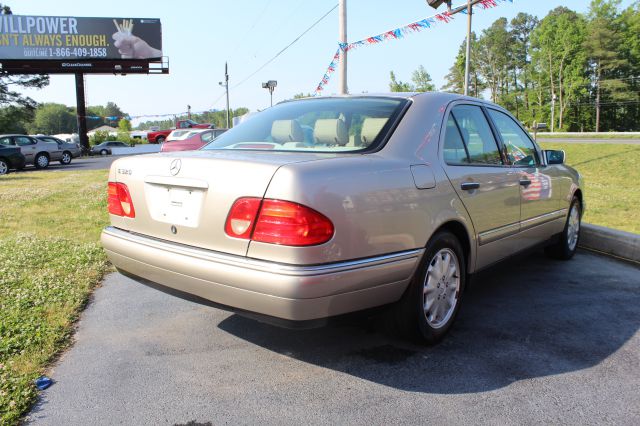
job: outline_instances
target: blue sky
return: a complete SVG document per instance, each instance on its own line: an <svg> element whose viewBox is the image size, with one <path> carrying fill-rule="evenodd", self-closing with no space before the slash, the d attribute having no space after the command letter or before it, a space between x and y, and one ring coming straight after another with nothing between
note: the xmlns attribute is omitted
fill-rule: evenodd
<svg viewBox="0 0 640 426"><path fill-rule="evenodd" d="M231 106L263 109L269 105L269 92L261 87L261 82L271 79L279 81L274 96L274 103L300 92L313 92L337 48L338 28L337 9L273 62L246 82L234 87L256 70L336 4L338 0L236 0L230 1L208 0L138 0L101 2L69 0L24 0L17 2L6 1L16 14L60 16L86 16L160 18L163 26L163 53L170 58L170 75L88 76L86 83L87 103L93 105L114 101L131 116L180 113L190 104L193 111L225 108L224 90L217 83L223 79L225 61L229 62ZM351 93L388 91L389 71L394 70L399 80L409 80L412 71L423 64L438 87L442 85L459 47L465 37L466 17L460 14L453 22L407 36L401 40L361 48L349 54L348 84ZM354 41L389 30L434 14L424 0L348 0L348 40ZM474 31L479 32L500 17L512 18L521 11L542 17L551 9L563 5L579 12L587 12L589 0L514 0L488 10L478 10L474 16ZM74 76L51 76L51 85L41 90L31 90L24 92L39 102L57 102L75 106ZM330 94L338 91L335 74L324 93ZM623 6L629 5L632 0L623 0Z"/></svg>

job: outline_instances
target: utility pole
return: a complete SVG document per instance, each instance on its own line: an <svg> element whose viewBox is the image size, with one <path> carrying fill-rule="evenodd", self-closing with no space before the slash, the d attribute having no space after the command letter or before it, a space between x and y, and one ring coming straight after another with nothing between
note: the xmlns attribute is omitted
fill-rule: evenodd
<svg viewBox="0 0 640 426"><path fill-rule="evenodd" d="M339 0L339 41L342 45L347 43L347 17L346 4L347 0ZM340 75L339 84L339 94L348 94L347 77L347 52L341 49L340 51L341 59L339 63L339 71Z"/></svg>
<svg viewBox="0 0 640 426"><path fill-rule="evenodd" d="M471 46L472 20L473 7L472 6L472 0L468 0L467 9L468 20L467 27L467 40L466 47L465 70L465 74L464 95L467 96L469 95L470 78L470 68Z"/></svg>
<svg viewBox="0 0 640 426"><path fill-rule="evenodd" d="M219 82L219 85L225 87L226 95L226 121L227 129L231 129L230 122L230 117L229 96L229 86L228 88L229 83L228 66L227 62L225 62L225 81L223 82Z"/></svg>
<svg viewBox="0 0 640 426"><path fill-rule="evenodd" d="M187 105L188 115L188 119L191 119L191 106L189 105Z"/></svg>
<svg viewBox="0 0 640 426"><path fill-rule="evenodd" d="M453 15L462 12L466 10L468 16L467 31L466 56L465 60L464 95L469 96L470 76L471 41L472 29L472 20L473 6L481 2L483 0L467 0L467 5L458 7L452 10L452 0L426 0L428 5L436 9L446 2L448 14Z"/></svg>

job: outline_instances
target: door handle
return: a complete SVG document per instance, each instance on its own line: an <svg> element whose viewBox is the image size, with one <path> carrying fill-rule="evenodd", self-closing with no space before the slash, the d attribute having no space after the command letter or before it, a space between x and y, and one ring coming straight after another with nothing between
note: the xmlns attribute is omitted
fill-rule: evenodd
<svg viewBox="0 0 640 426"><path fill-rule="evenodd" d="M479 188L480 186L480 184L476 182L465 182L461 184L461 189L464 190L474 190Z"/></svg>
<svg viewBox="0 0 640 426"><path fill-rule="evenodd" d="M521 186L528 186L532 183L530 179L521 179L519 182Z"/></svg>

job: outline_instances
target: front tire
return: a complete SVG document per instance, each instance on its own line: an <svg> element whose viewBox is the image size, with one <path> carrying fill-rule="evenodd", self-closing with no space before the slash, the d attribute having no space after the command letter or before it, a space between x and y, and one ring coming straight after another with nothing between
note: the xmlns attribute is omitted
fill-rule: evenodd
<svg viewBox="0 0 640 426"><path fill-rule="evenodd" d="M156 138L156 143L158 144L162 144L166 139L166 137L162 136L160 136Z"/></svg>
<svg viewBox="0 0 640 426"><path fill-rule="evenodd" d="M102 149L100 152L100 155L105 156L109 153L107 151L106 149Z"/></svg>
<svg viewBox="0 0 640 426"><path fill-rule="evenodd" d="M580 200L575 196L572 201L562 234L557 242L545 249L545 253L550 257L561 260L570 260L576 253L579 241L581 222L581 205Z"/></svg>
<svg viewBox="0 0 640 426"><path fill-rule="evenodd" d="M66 165L70 164L72 160L72 156L70 152L66 151L64 152L63 152L60 162L62 165Z"/></svg>
<svg viewBox="0 0 640 426"><path fill-rule="evenodd" d="M408 289L397 306L397 315L400 331L429 345L434 344L441 340L448 331L455 320L460 307L466 281L466 261L462 247L455 235L445 231L441 231L435 234L427 244L424 255Z"/></svg>
<svg viewBox="0 0 640 426"><path fill-rule="evenodd" d="M41 153L37 155L36 156L34 160L34 166L38 169L44 169L48 167L49 165L49 158L46 154L42 153Z"/></svg>
<svg viewBox="0 0 640 426"><path fill-rule="evenodd" d="M5 175L9 173L9 165L7 161L3 159L0 159L0 175Z"/></svg>

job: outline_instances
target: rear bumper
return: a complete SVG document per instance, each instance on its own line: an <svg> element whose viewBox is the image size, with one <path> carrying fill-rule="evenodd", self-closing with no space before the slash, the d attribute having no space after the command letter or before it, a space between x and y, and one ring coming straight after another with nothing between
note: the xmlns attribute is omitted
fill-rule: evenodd
<svg viewBox="0 0 640 426"><path fill-rule="evenodd" d="M157 284L170 290L177 295L191 295L195 299L203 299L241 313L257 314L289 321L305 321L316 320L384 305L398 300L406 288L423 253L422 249L354 261L312 266L297 266L260 261L186 246L137 235L109 226L103 231L101 239L109 258L116 268L125 274L145 284Z"/></svg>

